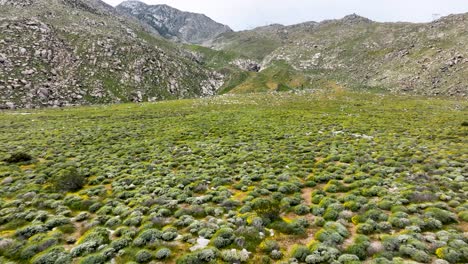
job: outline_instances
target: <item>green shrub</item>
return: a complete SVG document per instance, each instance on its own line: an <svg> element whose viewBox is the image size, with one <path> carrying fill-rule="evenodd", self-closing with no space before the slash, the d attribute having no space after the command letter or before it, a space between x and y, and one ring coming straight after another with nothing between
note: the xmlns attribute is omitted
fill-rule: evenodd
<svg viewBox="0 0 468 264"><path fill-rule="evenodd" d="M162 248L160 249L156 252L155 257L156 259L161 260L169 258L171 254L171 250L167 248Z"/></svg>
<svg viewBox="0 0 468 264"><path fill-rule="evenodd" d="M360 259L363 260L367 258L368 253L368 249L370 245L370 240L367 236L361 235L357 235L353 242L345 251L346 253L351 254L356 256Z"/></svg>
<svg viewBox="0 0 468 264"><path fill-rule="evenodd" d="M222 228L216 232L213 237L212 240L213 245L217 248L223 248L228 246L232 244L234 241L235 236L234 235L234 231L230 228Z"/></svg>
<svg viewBox="0 0 468 264"><path fill-rule="evenodd" d="M86 177L79 172L77 168L73 167L69 167L69 168L59 171L56 175L52 177L52 183L54 187L57 191L67 192L71 191L72 192L80 190L86 183Z"/></svg>
<svg viewBox="0 0 468 264"><path fill-rule="evenodd" d="M462 211L458 213L458 217L462 220L466 222L468 222L468 210L466 211Z"/></svg>
<svg viewBox="0 0 468 264"><path fill-rule="evenodd" d="M277 241L269 239L266 239L261 243L259 247L263 252L268 253L272 252L274 250L278 250L280 249L279 244Z"/></svg>
<svg viewBox="0 0 468 264"><path fill-rule="evenodd" d="M124 238L118 238L120 239L113 240L110 245L110 247L114 249L116 251L118 251L125 248L130 244L131 240L132 239Z"/></svg>
<svg viewBox="0 0 468 264"><path fill-rule="evenodd" d="M430 207L425 210L425 215L432 217L440 221L444 224L448 224L452 223L457 222L456 216L454 213L438 208L434 207Z"/></svg>
<svg viewBox="0 0 468 264"><path fill-rule="evenodd" d="M309 264L318 263L333 263L338 257L340 253L337 249L333 247L329 247L321 243L313 243L315 244L311 245L310 254L306 257L305 262Z"/></svg>
<svg viewBox="0 0 468 264"><path fill-rule="evenodd" d="M140 233L140 235L134 240L133 244L138 247L141 247L146 245L152 243L156 242L158 239L162 238L163 233L160 230L156 229L147 229Z"/></svg>
<svg viewBox="0 0 468 264"><path fill-rule="evenodd" d="M294 245L291 251L290 257L297 259L299 261L303 262L307 259L306 258L310 253L310 251L308 247L301 245Z"/></svg>
<svg viewBox="0 0 468 264"><path fill-rule="evenodd" d="M231 250L223 250L221 253L221 257L225 262L230 263L240 263L247 262L249 258L249 254L245 251L240 251L233 249Z"/></svg>
<svg viewBox="0 0 468 264"><path fill-rule="evenodd" d="M43 232L47 231L47 229L45 225L32 225L20 229L15 232L15 235L21 238L26 239L31 237L39 233L43 233Z"/></svg>
<svg viewBox="0 0 468 264"><path fill-rule="evenodd" d="M309 207L303 204L301 204L294 207L294 212L298 215L305 215L309 213L310 211Z"/></svg>
<svg viewBox="0 0 468 264"><path fill-rule="evenodd" d="M358 224L356 228L356 232L360 234L372 234L375 230L375 225L368 223L364 223L362 224Z"/></svg>
<svg viewBox="0 0 468 264"><path fill-rule="evenodd" d="M93 254L95 255L90 255L83 258L79 263L80 264L102 264L106 263L106 258L104 255L98 254Z"/></svg>
<svg viewBox="0 0 468 264"><path fill-rule="evenodd" d="M445 246L447 247L442 247L437 249L436 251L436 255L440 258L445 260L451 263L458 263L462 262L463 259L467 260L467 256L463 256L461 251L457 249L453 249L449 247Z"/></svg>
<svg viewBox="0 0 468 264"><path fill-rule="evenodd" d="M360 258L358 256L349 254L343 254L338 258L338 262L340 263L347 264L357 264L361 263Z"/></svg>
<svg viewBox="0 0 468 264"><path fill-rule="evenodd" d="M10 163L15 163L28 162L32 160L33 160L33 158L30 154L23 152L16 152L12 154L11 153L10 157L4 159L5 162Z"/></svg>
<svg viewBox="0 0 468 264"><path fill-rule="evenodd" d="M109 231L106 229L101 227L97 227L88 231L83 235L79 241L79 243L91 242L95 242L99 245L109 244L110 242L109 235Z"/></svg>
<svg viewBox="0 0 468 264"><path fill-rule="evenodd" d="M146 263L150 261L153 257L153 255L148 250L142 249L143 250L139 250L135 256L135 260L139 263Z"/></svg>
<svg viewBox="0 0 468 264"><path fill-rule="evenodd" d="M283 257L283 253L281 251L277 250L273 250L272 252L271 250L270 256L272 259L277 260L281 259Z"/></svg>
<svg viewBox="0 0 468 264"><path fill-rule="evenodd" d="M63 247L54 247L40 254L35 256L31 261L32 264L68 264L72 262L72 260L69 254L65 251Z"/></svg>

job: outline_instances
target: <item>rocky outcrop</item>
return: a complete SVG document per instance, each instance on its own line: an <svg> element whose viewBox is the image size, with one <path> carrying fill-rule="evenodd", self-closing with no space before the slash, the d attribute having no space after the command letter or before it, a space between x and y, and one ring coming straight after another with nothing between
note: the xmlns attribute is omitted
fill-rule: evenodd
<svg viewBox="0 0 468 264"><path fill-rule="evenodd" d="M231 64L236 66L243 70L253 72L259 72L261 69L261 65L257 62L253 60L249 59L237 59L233 61L232 60Z"/></svg>
<svg viewBox="0 0 468 264"><path fill-rule="evenodd" d="M223 33L232 32L232 30L227 26L214 21L205 15L181 11L166 5L147 5L138 1L126 1L117 6L118 10L123 13L134 17L143 23L147 24L156 30L162 36L169 39L182 42L200 44L210 40Z"/></svg>

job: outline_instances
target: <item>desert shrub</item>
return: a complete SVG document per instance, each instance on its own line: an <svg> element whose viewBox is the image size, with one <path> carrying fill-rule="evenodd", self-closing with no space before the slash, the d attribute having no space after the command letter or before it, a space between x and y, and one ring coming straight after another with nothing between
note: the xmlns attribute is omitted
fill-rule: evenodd
<svg viewBox="0 0 468 264"><path fill-rule="evenodd" d="M106 221L104 225L108 227L113 227L117 226L121 224L121 221L119 217L113 217Z"/></svg>
<svg viewBox="0 0 468 264"><path fill-rule="evenodd" d="M425 210L425 215L432 217L438 220L444 224L447 224L457 222L456 216L454 213L438 208L434 207L430 207Z"/></svg>
<svg viewBox="0 0 468 264"><path fill-rule="evenodd" d="M264 252L269 253L273 251L274 250L279 250L279 244L277 241L269 239L265 239L259 246L259 248Z"/></svg>
<svg viewBox="0 0 468 264"><path fill-rule="evenodd" d="M383 200L379 202L378 202L377 206L379 206L377 207L383 210L390 210L391 208L394 204L392 201L388 200Z"/></svg>
<svg viewBox="0 0 468 264"><path fill-rule="evenodd" d="M278 260L282 258L283 257L283 253L281 251L277 250L274 250L270 252L270 257L275 260Z"/></svg>
<svg viewBox="0 0 468 264"><path fill-rule="evenodd" d="M225 262L230 263L240 263L247 262L249 258L249 255L247 251L239 251L235 249L231 249L229 250L223 250L221 253L221 257Z"/></svg>
<svg viewBox="0 0 468 264"><path fill-rule="evenodd" d="M360 259L363 260L367 258L368 250L369 245L370 247L370 240L367 236L361 235L357 235L352 244L347 248L345 252L356 256Z"/></svg>
<svg viewBox="0 0 468 264"><path fill-rule="evenodd" d="M409 257L414 260L420 262L424 263L428 263L431 259L431 258L426 252L417 249L412 246L408 245L401 245L399 251L403 256Z"/></svg>
<svg viewBox="0 0 468 264"><path fill-rule="evenodd" d="M12 154L11 153L10 157L4 159L5 162L10 163L30 162L33 158L30 154L23 152L16 152Z"/></svg>
<svg viewBox="0 0 468 264"><path fill-rule="evenodd" d="M468 211L462 211L458 213L458 217L462 220L466 222L468 222Z"/></svg>
<svg viewBox="0 0 468 264"><path fill-rule="evenodd" d="M35 256L31 261L32 264L68 264L72 262L72 260L69 254L65 251L63 247L53 247L55 248L51 248L46 251Z"/></svg>
<svg viewBox="0 0 468 264"><path fill-rule="evenodd" d="M347 209L351 210L351 211L355 212L359 210L361 206L358 202L354 201L348 201L343 204L343 206Z"/></svg>
<svg viewBox="0 0 468 264"><path fill-rule="evenodd" d="M160 230L156 229L149 229L142 231L138 237L134 240L133 244L138 247L141 247L148 244L156 242L158 239L162 238L163 234Z"/></svg>
<svg viewBox="0 0 468 264"><path fill-rule="evenodd" d="M208 263L214 261L218 256L218 252L216 249L212 248L205 248L205 249L183 255L182 257L178 258L176 263L179 264L195 264Z"/></svg>
<svg viewBox="0 0 468 264"><path fill-rule="evenodd" d="M133 229L126 227L120 227L116 229L114 233L115 236L120 237L133 238L137 235L137 231Z"/></svg>
<svg viewBox="0 0 468 264"><path fill-rule="evenodd" d="M81 222L88 219L90 215L88 212L82 212L78 214L75 218L75 219L77 222Z"/></svg>
<svg viewBox="0 0 468 264"><path fill-rule="evenodd" d="M309 213L310 211L309 207L303 204L301 204L294 207L294 212L298 215L305 215Z"/></svg>
<svg viewBox="0 0 468 264"><path fill-rule="evenodd" d="M135 260L139 263L146 263L150 261L153 257L153 255L148 250L142 249L143 250L139 250L135 256Z"/></svg>
<svg viewBox="0 0 468 264"><path fill-rule="evenodd" d="M338 258L338 262L340 263L347 264L357 264L361 263L360 258L358 256L349 254L343 254Z"/></svg>
<svg viewBox="0 0 468 264"><path fill-rule="evenodd" d="M27 260L30 259L39 252L40 252L39 246L37 245L30 245L21 250L20 254L20 258L23 259Z"/></svg>
<svg viewBox="0 0 468 264"><path fill-rule="evenodd" d="M37 239L41 241L34 241L35 239L34 240L35 237L30 238L30 241L34 243L33 245L28 246L21 250L21 251L20 255L22 259L30 259L35 255L38 253L43 251L50 247L55 245L58 244L59 240L58 239L53 237L41 239L44 236L39 236Z"/></svg>
<svg viewBox="0 0 468 264"><path fill-rule="evenodd" d="M279 208L277 204L275 202L268 199L262 198L254 198L256 199L252 200L251 205L252 209L256 212L261 216L267 218L274 219L278 217L279 212Z"/></svg>
<svg viewBox="0 0 468 264"><path fill-rule="evenodd" d="M320 217L316 217L314 220L314 225L318 227L323 227L325 225L326 221L324 218Z"/></svg>
<svg viewBox="0 0 468 264"><path fill-rule="evenodd" d="M99 246L95 241L91 241L89 242L85 242L81 244L78 245L72 249L70 253L72 257L75 257L84 256L94 252L97 251L97 250Z"/></svg>
<svg viewBox="0 0 468 264"><path fill-rule="evenodd" d="M422 223L420 225L421 230L425 231L438 230L442 228L442 222L434 218L430 217L426 217L422 219Z"/></svg>
<svg viewBox="0 0 468 264"><path fill-rule="evenodd" d="M295 221L288 223L284 221L280 220L278 220L269 225L269 227L282 233L287 234L301 235L305 233L305 229L301 222Z"/></svg>
<svg viewBox="0 0 468 264"><path fill-rule="evenodd" d="M83 258L79 263L80 264L102 264L106 263L106 258L104 255L100 254L93 254L95 255L90 255Z"/></svg>
<svg viewBox="0 0 468 264"><path fill-rule="evenodd" d="M338 223L334 222L327 222L322 229L319 230L315 235L315 239L328 245L334 245L339 244L343 242L345 238L349 236L349 233L346 228L342 225Z"/></svg>
<svg viewBox="0 0 468 264"><path fill-rule="evenodd" d="M299 261L303 262L307 259L306 258L310 253L310 251L308 247L301 245L294 245L292 249L291 250L290 256L293 258L297 259Z"/></svg>
<svg viewBox="0 0 468 264"><path fill-rule="evenodd" d="M467 256L463 256L462 252L459 250L451 248L451 247L446 246L444 247L438 248L436 251L436 255L440 258L445 260L451 263L458 263L462 262L463 259L467 260Z"/></svg>
<svg viewBox="0 0 468 264"><path fill-rule="evenodd" d="M86 177L78 171L78 169L74 167L69 167L66 169L60 170L56 175L52 177L51 182L56 190L64 192L80 190L86 183Z"/></svg>
<svg viewBox="0 0 468 264"><path fill-rule="evenodd" d="M218 255L218 251L212 248L207 248L198 252L197 255L198 259L205 262L210 262L216 259Z"/></svg>
<svg viewBox="0 0 468 264"><path fill-rule="evenodd" d="M171 250L167 248L162 248L157 251L156 250L155 258L159 260L161 260L169 258L171 254Z"/></svg>
<svg viewBox="0 0 468 264"><path fill-rule="evenodd" d="M406 218L394 217L390 217L389 220L389 222L393 227L398 228L404 228L409 225L411 224L410 220Z"/></svg>
<svg viewBox="0 0 468 264"><path fill-rule="evenodd" d="M317 205L312 205L310 208L310 212L315 216L322 216L325 211L325 209Z"/></svg>
<svg viewBox="0 0 468 264"><path fill-rule="evenodd" d="M56 218L48 220L45 224L46 228L49 229L53 229L53 228L65 225L72 223L71 222L69 218L61 217L57 218Z"/></svg>
<svg viewBox="0 0 468 264"><path fill-rule="evenodd" d="M110 245L111 248L115 249L115 251L118 251L125 248L130 245L131 241L131 239L125 238L120 238L112 241Z"/></svg>
<svg viewBox="0 0 468 264"><path fill-rule="evenodd" d="M391 230L392 229L392 225L388 222L379 222L381 223L377 223L377 225L376 230L380 232L387 232Z"/></svg>
<svg viewBox="0 0 468 264"><path fill-rule="evenodd" d="M367 222L366 223L358 224L356 228L356 232L360 234L371 234L376 230L376 226L375 223Z"/></svg>
<svg viewBox="0 0 468 264"><path fill-rule="evenodd" d="M47 229L45 225L32 225L20 229L15 232L15 235L21 238L26 239L31 237L39 233L41 233L47 231Z"/></svg>
<svg viewBox="0 0 468 264"><path fill-rule="evenodd" d="M230 228L222 228L216 232L213 237L212 240L213 245L217 248L223 248L228 246L232 244L234 241L235 236L234 235L234 231Z"/></svg>
<svg viewBox="0 0 468 264"><path fill-rule="evenodd" d="M236 236L244 238L245 244L244 242L243 248L244 248L251 252L257 250L258 245L262 242L263 238L260 235L258 231L255 227L250 227L242 226L235 231Z"/></svg>
<svg viewBox="0 0 468 264"><path fill-rule="evenodd" d="M102 255L107 259L111 259L115 257L118 251L117 252L114 248L109 247L107 248L106 248L102 251Z"/></svg>
<svg viewBox="0 0 468 264"><path fill-rule="evenodd" d="M162 234L161 238L162 240L167 241L171 241L175 239L176 237L177 239L178 234L177 232L171 231L166 231Z"/></svg>
<svg viewBox="0 0 468 264"><path fill-rule="evenodd" d="M86 243L89 242L93 242L100 246L101 245L108 244L110 243L109 234L109 230L108 232L105 228L99 227L94 228L88 231L80 238L79 243L80 244Z"/></svg>
<svg viewBox="0 0 468 264"><path fill-rule="evenodd" d="M336 248L330 247L327 246L321 243L315 243L311 246L310 250L310 254L306 257L305 262L309 264L322 263L333 263L333 261L337 259L340 253Z"/></svg>

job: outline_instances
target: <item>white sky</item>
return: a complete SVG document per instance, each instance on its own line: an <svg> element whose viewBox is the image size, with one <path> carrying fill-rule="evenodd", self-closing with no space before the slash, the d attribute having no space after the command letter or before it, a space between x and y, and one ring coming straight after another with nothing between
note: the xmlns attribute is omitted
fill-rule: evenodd
<svg viewBox="0 0 468 264"><path fill-rule="evenodd" d="M468 12L468 0L139 0L148 4L166 4L184 11L202 13L221 23L226 24L235 30L242 30L274 23L278 23L287 25L309 21L320 21L325 19L340 18L349 14L355 13L373 20L382 22L391 21L426 22L431 21L434 14L446 15L456 13L463 13ZM102 0L112 5L117 5L124 0Z"/></svg>

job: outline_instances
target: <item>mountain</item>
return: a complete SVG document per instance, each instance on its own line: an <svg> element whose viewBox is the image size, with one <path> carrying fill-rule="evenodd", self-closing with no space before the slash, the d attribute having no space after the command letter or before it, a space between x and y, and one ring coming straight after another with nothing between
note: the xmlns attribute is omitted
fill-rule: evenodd
<svg viewBox="0 0 468 264"><path fill-rule="evenodd" d="M232 92L241 92L290 89L305 87L316 88L346 88L429 95L468 96L468 33L468 14L451 15L430 23L419 24L409 23L379 23L354 14L341 19L319 22L309 22L293 26L273 25L245 31L224 33L210 42L207 46L220 51L234 53L254 60L262 71L239 82Z"/></svg>
<svg viewBox="0 0 468 264"><path fill-rule="evenodd" d="M181 11L166 5L147 5L144 3L137 1L126 1L117 6L117 10L123 13L134 17L155 29L162 36L169 39L186 43L202 44L203 43L214 38L223 33L232 32L232 30L227 26L214 21L205 15Z"/></svg>
<svg viewBox="0 0 468 264"><path fill-rule="evenodd" d="M0 93L0 108L35 107L142 101L205 96L215 94L223 82L223 76L198 64L184 51L171 42L156 36L135 20L121 15L112 7L98 0L0 0Z"/></svg>

